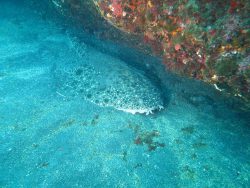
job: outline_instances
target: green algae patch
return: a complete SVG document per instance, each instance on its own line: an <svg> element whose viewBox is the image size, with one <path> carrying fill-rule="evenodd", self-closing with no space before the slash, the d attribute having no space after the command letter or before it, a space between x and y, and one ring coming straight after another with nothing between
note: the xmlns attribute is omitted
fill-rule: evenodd
<svg viewBox="0 0 250 188"><path fill-rule="evenodd" d="M239 68L238 64L237 63L234 59L230 58L226 58L216 63L215 68L217 74L221 76L228 76L226 77L232 76L236 74Z"/></svg>

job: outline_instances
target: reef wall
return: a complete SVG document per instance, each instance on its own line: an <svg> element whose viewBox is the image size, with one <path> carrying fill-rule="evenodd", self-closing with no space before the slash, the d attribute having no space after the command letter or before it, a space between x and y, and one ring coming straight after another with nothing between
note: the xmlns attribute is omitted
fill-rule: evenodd
<svg viewBox="0 0 250 188"><path fill-rule="evenodd" d="M172 0L69 0L48 0L47 2L66 18L73 20L87 31L96 35L101 38L120 41L128 44L147 53L151 53L162 58L163 62L168 70L181 75L204 81L215 86L215 88L228 94L241 98L246 104L247 109L250 105L250 18L249 14L250 10L250 2L243 0L230 0L226 1L222 0L180 0L178 1Z"/></svg>

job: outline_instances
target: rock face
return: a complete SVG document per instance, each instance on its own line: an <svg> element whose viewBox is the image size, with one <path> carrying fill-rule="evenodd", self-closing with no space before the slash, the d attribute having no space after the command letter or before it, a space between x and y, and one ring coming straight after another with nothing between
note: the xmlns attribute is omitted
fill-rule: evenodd
<svg viewBox="0 0 250 188"><path fill-rule="evenodd" d="M117 59L99 52L93 49L88 49L85 53L80 64L70 65L67 69L58 67L56 71L55 71L57 83L57 90L58 94L67 97L65 98L70 98L77 96L103 107L110 107L130 113L134 114L136 113L147 114L147 115L156 111L163 109L163 100L161 96L161 92L143 73L128 66L123 62Z"/></svg>
<svg viewBox="0 0 250 188"><path fill-rule="evenodd" d="M144 44L151 46L152 53L161 57L168 70L181 75L201 80L214 85L216 89L241 98L250 106L250 63L249 59L250 55L250 33L249 26L250 20L249 15L250 9L250 5L249 1L241 0L238 1L232 0L226 2L223 0L183 0L179 1L167 0L158 0L156 1L146 0L65 0L54 0L50 3L55 7L63 14L76 20L92 28L104 38L109 38L114 40L126 38L130 35L135 36ZM113 32L115 28L121 30L120 34ZM134 44L136 48L142 46ZM103 18L108 22L103 22ZM103 33L104 30L108 31Z"/></svg>

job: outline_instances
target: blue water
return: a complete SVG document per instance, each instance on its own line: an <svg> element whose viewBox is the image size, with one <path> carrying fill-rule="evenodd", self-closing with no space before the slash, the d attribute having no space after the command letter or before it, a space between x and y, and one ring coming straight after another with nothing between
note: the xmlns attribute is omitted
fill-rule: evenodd
<svg viewBox="0 0 250 188"><path fill-rule="evenodd" d="M250 139L249 114L239 110L239 106L230 98L223 95L212 87L196 81L186 79L167 73L157 59L153 57L144 56L140 53L113 42L107 41L101 41L86 33L80 31L82 38L75 34L70 27L66 28L49 19L42 19L40 14L22 5L5 1L0 1L0 161L0 187L236 187L250 187ZM160 104L164 106L163 110L157 110L150 114L133 114L122 111L119 107L138 109L137 106L145 108L144 101L149 101L150 105ZM92 67L78 78L78 67ZM152 100L152 95L146 92L154 92L159 97ZM102 92L103 86L110 87L111 91ZM105 104L100 102L101 96L108 98ZM118 106L117 97L121 102ZM76 81L72 84L71 79Z"/></svg>

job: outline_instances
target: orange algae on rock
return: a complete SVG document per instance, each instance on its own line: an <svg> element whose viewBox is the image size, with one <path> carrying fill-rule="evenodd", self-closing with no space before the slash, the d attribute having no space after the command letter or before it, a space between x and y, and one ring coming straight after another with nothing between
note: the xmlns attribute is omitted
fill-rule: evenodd
<svg viewBox="0 0 250 188"><path fill-rule="evenodd" d="M162 57L163 63L167 69L175 73L188 77L201 80L214 85L229 94L238 96L248 102L250 107L250 65L249 61L250 51L250 20L249 16L250 8L250 2L243 0L231 0L226 2L223 0L155 0L98 0L80 1L69 0L59 1L63 7L68 7L74 15L78 12L84 15L84 11L78 8L86 5L93 12L97 10L96 17L99 15L106 20L115 28L126 34L125 38L130 36L137 37L139 42L133 44L135 48L139 48L150 45L152 54ZM104 37L117 40L119 37L114 38L113 33L107 32L100 34Z"/></svg>
<svg viewBox="0 0 250 188"><path fill-rule="evenodd" d="M225 89L228 93L242 97L247 101L250 101L250 79L249 75L250 63L240 63L250 55L250 32L249 27L250 19L248 15L250 10L250 3L243 0L236 1L232 0L227 3L221 0L200 0L202 1L188 0L175 1L173 0L157 0L153 1L149 0L121 0L122 9L127 13L118 18L109 9L98 6L99 9L104 11L103 16L108 19L115 25L122 30L144 36L144 42L149 44L152 48L152 52L163 57L163 62L169 70L182 75L202 80L206 82L219 85ZM104 4L108 7L112 0L99 0L97 5ZM214 79L215 74L218 79ZM106 15L110 15L109 19Z"/></svg>

